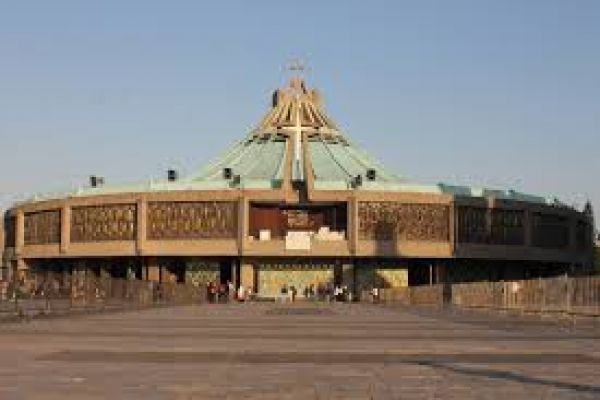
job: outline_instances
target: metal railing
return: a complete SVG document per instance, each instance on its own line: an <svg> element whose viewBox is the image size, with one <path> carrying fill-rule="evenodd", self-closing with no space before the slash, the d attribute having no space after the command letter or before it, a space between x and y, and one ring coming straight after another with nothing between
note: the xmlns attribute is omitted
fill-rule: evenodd
<svg viewBox="0 0 600 400"><path fill-rule="evenodd" d="M433 305L440 306L449 305L466 308L484 308L502 310L513 310L523 312L575 314L593 316L600 316L600 276L569 277L565 276L528 280L441 284L400 288L380 289L376 300L386 303L397 303L407 305ZM368 298L369 294L363 294L363 298Z"/></svg>
<svg viewBox="0 0 600 400"><path fill-rule="evenodd" d="M28 318L41 316L104 311L130 310L150 307L202 303L206 301L206 288L185 284L118 279L91 276L79 277L74 277L65 280L55 279L45 279L26 283L0 282L0 319L11 319Z"/></svg>

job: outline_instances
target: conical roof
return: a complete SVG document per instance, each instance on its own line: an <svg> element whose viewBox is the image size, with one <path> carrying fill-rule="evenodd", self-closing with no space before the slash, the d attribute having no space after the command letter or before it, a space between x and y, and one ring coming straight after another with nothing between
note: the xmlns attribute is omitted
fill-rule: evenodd
<svg viewBox="0 0 600 400"><path fill-rule="evenodd" d="M59 195L55 194L35 196L33 200L71 196L84 196L115 193L184 190L273 189L289 189L296 183L303 183L309 191L346 190L359 190L436 193L461 196L501 198L544 203L557 201L549 198L524 194L511 190L498 190L441 184L425 185L412 183L389 171L380 163L350 141L325 111L322 98L317 90L309 88L300 77L291 78L288 86L273 92L271 108L250 133L218 158L190 176L173 181L163 180L131 185L91 187L80 188L73 192Z"/></svg>
<svg viewBox="0 0 600 400"><path fill-rule="evenodd" d="M403 180L390 172L347 139L324 109L322 99L318 91L313 89L309 89L301 78L293 78L286 88L276 90L273 94L272 107L247 137L216 161L188 179L194 182L210 182L222 180L224 168L229 168L235 176L239 176L238 184L246 188L280 188L285 182L287 165L292 172L288 178L295 182L314 181L314 189L353 189L356 185L356 178L360 176L366 179L367 173L371 178L370 183L389 184L401 184Z"/></svg>

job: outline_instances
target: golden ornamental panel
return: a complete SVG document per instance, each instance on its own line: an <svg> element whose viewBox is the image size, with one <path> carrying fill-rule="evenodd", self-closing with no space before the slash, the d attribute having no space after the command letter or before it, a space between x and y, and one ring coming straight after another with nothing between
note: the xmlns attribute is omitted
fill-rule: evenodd
<svg viewBox="0 0 600 400"><path fill-rule="evenodd" d="M237 203L230 201L205 201L201 202L152 202L148 204L147 238L153 240L184 239L233 239L237 237Z"/></svg>
<svg viewBox="0 0 600 400"><path fill-rule="evenodd" d="M390 240L433 241L449 241L449 209L448 205L432 204L407 204L392 202L360 202L358 210L359 228L359 239L364 240Z"/></svg>
<svg viewBox="0 0 600 400"><path fill-rule="evenodd" d="M136 236L136 204L116 204L112 205L73 207L71 214L71 242L86 242L120 240L134 240Z"/></svg>
<svg viewBox="0 0 600 400"><path fill-rule="evenodd" d="M312 285L315 291L320 287L325 287L334 283L334 265L326 263L304 263L300 262L296 263L291 262L289 263L284 262L280 264L273 264L269 263L261 264L257 269L257 284L258 292L261 296L270 297L279 296L283 287L295 287L299 296L303 296L306 289Z"/></svg>
<svg viewBox="0 0 600 400"><path fill-rule="evenodd" d="M59 210L50 210L31 213L26 213L24 217L24 241L25 245L47 244L60 243L60 223L61 215Z"/></svg>
<svg viewBox="0 0 600 400"><path fill-rule="evenodd" d="M366 290L370 290L373 288L393 288L408 287L408 268L397 267L370 265L362 265L355 268L355 287L359 293Z"/></svg>

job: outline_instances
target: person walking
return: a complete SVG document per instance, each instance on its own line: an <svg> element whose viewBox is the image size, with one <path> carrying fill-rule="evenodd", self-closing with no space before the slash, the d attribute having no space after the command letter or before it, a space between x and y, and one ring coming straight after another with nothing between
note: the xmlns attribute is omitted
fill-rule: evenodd
<svg viewBox="0 0 600 400"><path fill-rule="evenodd" d="M228 280L227 283L227 295L228 301L230 301L234 300L236 293L235 288L232 282Z"/></svg>
<svg viewBox="0 0 600 400"><path fill-rule="evenodd" d="M288 289L287 284L285 284L282 286L281 293L281 298L280 296L281 302L286 302L286 301L288 297Z"/></svg>
<svg viewBox="0 0 600 400"><path fill-rule="evenodd" d="M211 281L209 284L208 288L209 290L209 298L211 303L217 303L218 301L218 289L215 283Z"/></svg>
<svg viewBox="0 0 600 400"><path fill-rule="evenodd" d="M320 301L324 301L325 299L325 288L323 284L321 283L319 283L317 287L317 299Z"/></svg>
<svg viewBox="0 0 600 400"><path fill-rule="evenodd" d="M292 303L295 302L296 297L297 293L297 291L296 287L292 285L290 289L291 295L291 299Z"/></svg>
<svg viewBox="0 0 600 400"><path fill-rule="evenodd" d="M373 303L377 303L379 300L379 289L377 287L373 287L372 290Z"/></svg>
<svg viewBox="0 0 600 400"><path fill-rule="evenodd" d="M226 303L228 299L227 296L227 285L223 283L222 283L218 285L218 301L216 302L221 302Z"/></svg>
<svg viewBox="0 0 600 400"><path fill-rule="evenodd" d="M245 296L246 294L243 286L240 283L240 285L237 292L237 300L241 302L244 302L245 300Z"/></svg>

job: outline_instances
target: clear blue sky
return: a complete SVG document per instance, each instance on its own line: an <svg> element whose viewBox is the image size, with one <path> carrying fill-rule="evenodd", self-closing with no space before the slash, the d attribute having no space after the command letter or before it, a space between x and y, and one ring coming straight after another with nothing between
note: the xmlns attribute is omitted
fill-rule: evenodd
<svg viewBox="0 0 600 400"><path fill-rule="evenodd" d="M579 206L589 197L600 212L600 1L340 1L147 1L54 1L0 0L0 201L5 204L16 195L59 190L86 183L88 174L106 175L108 182L139 181L161 176L172 165L187 174L214 157L247 132L267 110L270 91L285 82L284 63L299 56L310 66L308 81L322 90L329 112L349 136L398 173L417 181L484 185L552 195Z"/></svg>

